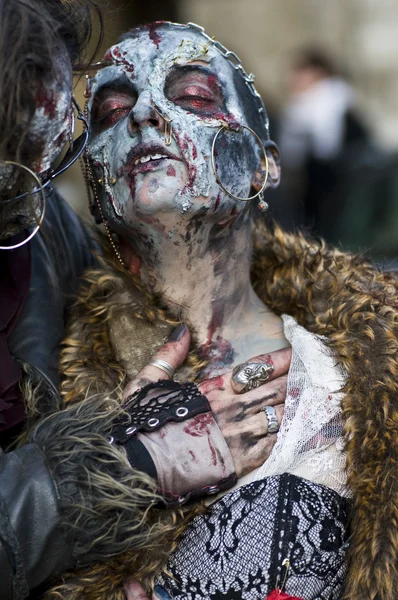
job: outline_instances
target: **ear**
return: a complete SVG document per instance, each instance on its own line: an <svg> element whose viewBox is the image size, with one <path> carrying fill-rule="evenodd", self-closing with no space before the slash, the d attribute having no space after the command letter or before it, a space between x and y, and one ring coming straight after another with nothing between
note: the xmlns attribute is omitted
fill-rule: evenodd
<svg viewBox="0 0 398 600"><path fill-rule="evenodd" d="M268 160L268 176L266 188L275 188L279 186L281 173L280 162L280 156L279 151L275 143L271 141L264 142L264 145ZM253 178L252 183L253 188L257 191L259 191L263 185L267 170L267 168L264 156L263 155L260 166L256 171Z"/></svg>

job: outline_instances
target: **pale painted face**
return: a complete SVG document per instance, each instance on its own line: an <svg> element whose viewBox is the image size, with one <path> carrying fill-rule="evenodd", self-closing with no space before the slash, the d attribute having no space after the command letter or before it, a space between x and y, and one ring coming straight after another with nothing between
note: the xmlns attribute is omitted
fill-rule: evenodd
<svg viewBox="0 0 398 600"><path fill-rule="evenodd" d="M29 128L27 144L27 153L33 149L34 153L33 162L28 165L37 175L45 178L49 171L53 162L61 152L71 135L72 113L72 70L69 58L66 53L57 58L57 77L49 80L38 89L36 97L36 109ZM13 197L23 191L29 191L38 185L31 176L27 176L21 181L21 175L26 175L24 170L13 169L8 165L0 164L0 195L10 202L0 202L0 239L6 239L24 229L35 226L39 220L42 212L41 199L41 194L25 196L21 199L13 201Z"/></svg>
<svg viewBox="0 0 398 600"><path fill-rule="evenodd" d="M32 121L30 133L30 139L41 147L43 152L39 154L32 169L38 174L45 175L49 170L52 164L61 152L65 145L70 139L72 131L72 84L71 73L66 73L65 77L60 82L53 82L49 85L44 87L39 91L37 99L37 107Z"/></svg>
<svg viewBox="0 0 398 600"><path fill-rule="evenodd" d="M225 58L198 34L182 27L169 25L155 29L150 27L137 30L134 35L111 48L104 57L113 63L99 71L93 83L90 105L92 137L89 147L89 155L96 168L96 175L103 180L102 208L113 229L120 232L140 228L140 223L158 223L159 213L172 215L171 219L160 219L172 231L173 219L200 214L207 214L222 219L245 210L245 203L234 200L220 190L211 166L211 148L214 137L221 125L226 124L235 129L247 123L243 104L235 87L234 70ZM220 136L216 157L217 169L224 184L237 196L248 197L254 173L260 162L261 151L253 137L243 133L229 132ZM166 144L166 119L172 119L171 145Z"/></svg>

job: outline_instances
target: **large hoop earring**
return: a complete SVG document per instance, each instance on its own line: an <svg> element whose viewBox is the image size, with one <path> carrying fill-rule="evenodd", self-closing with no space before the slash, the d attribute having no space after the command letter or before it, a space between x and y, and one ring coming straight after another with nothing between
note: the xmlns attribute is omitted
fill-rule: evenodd
<svg viewBox="0 0 398 600"><path fill-rule="evenodd" d="M24 165L13 161L3 161L4 163L9 165L18 167L26 171L30 175L31 175L37 184L37 188L34 188L30 194L37 193L40 191L42 199L42 211L37 225L28 237L23 241L13 245L9 246L0 246L0 250L12 250L20 247L24 245L30 241L38 232L43 222L45 216L46 206L46 197L44 192L44 188L38 176L30 169ZM28 195L28 193L24 193L24 194L10 200L8 202L21 199L24 195Z"/></svg>
<svg viewBox="0 0 398 600"><path fill-rule="evenodd" d="M227 195L237 200L245 202L253 200L258 197L259 199L259 208L263 211L267 210L268 204L263 200L265 188L268 180L269 172L269 163L268 158L264 144L258 134L251 128L245 125L241 125L239 129L235 130L223 124L215 134L212 145L211 162L214 175L218 184ZM221 132L227 131L240 132L245 129L253 134L259 143L263 153L266 167L265 178L261 188L257 193L252 196L244 198L235 195L226 188L221 181L217 172L215 157L215 148L217 139Z"/></svg>

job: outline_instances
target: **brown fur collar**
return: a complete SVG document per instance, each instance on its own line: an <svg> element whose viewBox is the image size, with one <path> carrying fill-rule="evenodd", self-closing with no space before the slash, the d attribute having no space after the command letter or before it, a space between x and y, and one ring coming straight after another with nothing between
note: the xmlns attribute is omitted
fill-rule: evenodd
<svg viewBox="0 0 398 600"><path fill-rule="evenodd" d="M398 592L398 329L398 283L392 275L380 272L362 257L349 255L298 235L287 234L278 228L267 229L261 225L257 230L253 268L253 281L258 295L277 314L288 313L311 332L326 336L338 359L348 373L343 410L346 431L349 481L353 494L352 534L349 555L349 571L344 598L348 600L395 600ZM63 391L66 403L84 398L88 388L93 392L119 390L126 373L146 362L147 357L134 352L126 356L120 348L114 353L111 346L112 328L107 326L111 321L128 328L131 335L138 329L135 339L138 349L150 333L150 343L144 344L150 354L174 323L130 277L106 263L98 270L87 273L65 345L61 365L64 375ZM191 353L190 361L195 364L195 356ZM117 597L105 594L106 599Z"/></svg>

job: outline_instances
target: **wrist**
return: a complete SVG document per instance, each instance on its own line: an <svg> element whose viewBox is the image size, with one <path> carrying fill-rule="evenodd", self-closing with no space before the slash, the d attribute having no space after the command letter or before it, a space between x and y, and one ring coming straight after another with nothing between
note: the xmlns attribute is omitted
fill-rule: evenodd
<svg viewBox="0 0 398 600"><path fill-rule="evenodd" d="M192 383L182 385L172 381L163 381L148 385L129 399L124 408L128 417L112 431L113 442L124 447L132 466L149 474L145 466L150 466L156 474L158 488L167 507L185 503L192 498L217 493L233 486L237 480L233 460L228 447L212 413L207 398L201 394L196 385ZM136 451L138 441L141 445L142 465Z"/></svg>

